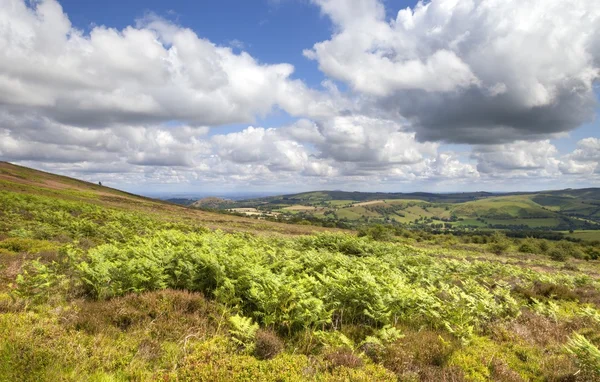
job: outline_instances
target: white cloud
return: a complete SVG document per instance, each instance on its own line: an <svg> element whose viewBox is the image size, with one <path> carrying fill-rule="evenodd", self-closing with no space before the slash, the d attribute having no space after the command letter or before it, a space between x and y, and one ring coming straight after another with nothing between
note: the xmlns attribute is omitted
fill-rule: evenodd
<svg viewBox="0 0 600 382"><path fill-rule="evenodd" d="M456 153L447 151L443 152L440 152L435 159L431 161L430 168L434 175L429 177L433 178L438 177L444 179L468 179L479 178L480 174L477 169L473 164L462 162Z"/></svg>
<svg viewBox="0 0 600 382"><path fill-rule="evenodd" d="M478 161L477 168L480 173L504 177L511 176L517 176L521 177L534 176L540 177L547 176L554 176L558 174L558 168L559 161L556 157L558 153L556 147L547 140L544 141L532 142L521 141L509 144L483 146L475 147L473 151L472 157Z"/></svg>
<svg viewBox="0 0 600 382"><path fill-rule="evenodd" d="M585 174L592 175L600 169L599 162L600 164L600 139L594 137L590 137L581 140L577 143L577 147L571 154L567 155L563 162L561 163L560 168L561 171L566 174Z"/></svg>
<svg viewBox="0 0 600 382"><path fill-rule="evenodd" d="M221 159L244 164L253 163L263 165L275 171L303 171L305 167L309 162L309 156L304 147L296 141L284 139L276 129L269 129L249 127L241 132L215 136L212 140L217 154Z"/></svg>
<svg viewBox="0 0 600 382"><path fill-rule="evenodd" d="M138 21L137 26L118 30L100 26L95 27L87 34L74 28L56 0L35 1L29 8L23 0L7 0L0 3L0 84L3 90L0 96L0 107L15 112L35 110L61 122L85 126L103 126L114 123L158 123L171 120L179 120L195 125L212 125L252 121L257 114L267 114L275 105L293 114L326 114L331 105L325 96L307 88L301 81L290 79L295 67L289 64L262 64L245 52L234 54L230 48L218 46L198 36L191 30L178 26L151 14Z"/></svg>
<svg viewBox="0 0 600 382"><path fill-rule="evenodd" d="M376 0L313 0L334 23L336 29L331 39L316 44L304 54L317 61L321 70L329 76L348 83L355 91L371 95L381 114L399 115L412 121L420 139L465 143L502 143L520 140L539 140L577 127L594 116L596 99L591 85L600 78L600 8L595 0L566 1L562 0L478 0L434 0L419 3L412 9L401 9L394 20L388 22L382 3Z"/></svg>
<svg viewBox="0 0 600 382"><path fill-rule="evenodd" d="M591 137L580 140L577 145L577 149L571 154L572 159L583 162L600 162L600 139L595 137Z"/></svg>
<svg viewBox="0 0 600 382"><path fill-rule="evenodd" d="M122 125L108 128L88 129L75 126L57 123L46 118L20 117L0 113L0 137L0 155L3 159L15 161L30 160L68 163L83 162L97 163L119 161L141 165L164 166L193 166L193 156L206 151L209 145L201 138L208 133L208 127L172 126L138 126Z"/></svg>
<svg viewBox="0 0 600 382"><path fill-rule="evenodd" d="M416 142L414 133L404 131L404 127L390 120L378 119L362 116L340 116L324 121L317 124L322 139L314 144L320 149L322 157L329 158L339 162L351 162L360 167L384 167L394 165L401 165L414 164L423 160L425 155L435 155L437 144Z"/></svg>

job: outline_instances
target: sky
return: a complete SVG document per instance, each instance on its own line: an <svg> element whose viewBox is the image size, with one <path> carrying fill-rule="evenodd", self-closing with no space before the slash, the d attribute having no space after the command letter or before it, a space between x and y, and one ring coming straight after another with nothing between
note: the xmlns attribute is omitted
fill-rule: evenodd
<svg viewBox="0 0 600 382"><path fill-rule="evenodd" d="M381 191L398 192L515 191L591 187L600 187L600 123L598 119L600 90L600 8L595 0L433 0L425 2L402 0L354 0L158 1L0 0L0 159L143 194L255 192L288 193L315 190Z"/></svg>

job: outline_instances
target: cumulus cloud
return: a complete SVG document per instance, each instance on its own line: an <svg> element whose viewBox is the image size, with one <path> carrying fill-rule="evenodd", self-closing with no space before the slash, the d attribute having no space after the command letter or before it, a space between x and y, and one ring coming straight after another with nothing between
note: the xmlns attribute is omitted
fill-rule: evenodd
<svg viewBox="0 0 600 382"><path fill-rule="evenodd" d="M376 179L380 178L402 180L421 178L440 179L454 177L459 178L476 176L477 172L472 165L462 163L451 153L438 153L438 145L433 143L420 143L416 141L414 133L403 131L403 127L393 121L369 118L362 116L344 116L317 122L301 120L291 125L275 129L267 129L250 127L240 132L212 137L214 149L220 159L240 164L260 163L272 171L292 171L305 176L335 176L341 179Z"/></svg>
<svg viewBox="0 0 600 382"><path fill-rule="evenodd" d="M461 161L457 154L449 151L441 152L430 162L429 169L433 174L428 176L428 178L455 179L468 179L479 178L480 174L476 167L472 164Z"/></svg>
<svg viewBox="0 0 600 382"><path fill-rule="evenodd" d="M410 165L423 161L425 155L435 155L438 144L430 143L419 143L415 141L415 134L411 132L406 132L402 126L392 121L361 116L339 116L329 120L317 123L317 128L320 134L319 140L313 142L320 151L320 157L333 159L337 162L345 162L358 171L376 168L387 168L397 165Z"/></svg>
<svg viewBox="0 0 600 382"><path fill-rule="evenodd" d="M475 147L471 156L477 160L477 168L480 173L495 175L503 177L510 176L550 176L557 175L559 162L557 158L558 151L554 145L548 140L533 142L520 141L509 144L482 146Z"/></svg>
<svg viewBox="0 0 600 382"><path fill-rule="evenodd" d="M206 150L207 144L201 139L208 131L208 127L174 126L170 127L160 126L139 126L121 125L114 127L91 129L58 123L47 118L32 116L17 117L0 113L0 155L3 159L11 161L33 160L38 161L69 163L84 162L105 162L122 161L133 164L159 166L193 166L193 156Z"/></svg>
<svg viewBox="0 0 600 382"><path fill-rule="evenodd" d="M577 144L577 148L570 154L566 156L560 166L561 171L566 174L592 174L600 170L600 139L594 137L591 137L580 140Z"/></svg>
<svg viewBox="0 0 600 382"><path fill-rule="evenodd" d="M381 113L411 120L419 140L482 144L544 139L556 134L571 130L592 119L597 102L592 87L600 75L600 45L599 41L600 9L595 0L568 2L561 0L530 1L512 0L501 1L491 0L433 0L399 11L393 20L387 21L384 6L378 0L313 0L334 23L336 29L332 39L315 44L305 55L317 61L321 70L328 75L349 84L355 91L370 95Z"/></svg>
<svg viewBox="0 0 600 382"><path fill-rule="evenodd" d="M241 132L215 136L212 140L214 144L214 148L221 159L230 161L235 163L250 164L257 163L265 166L273 171L293 171L302 172L312 161L308 152L301 144L293 140L286 139L275 129L269 129L249 127Z"/></svg>
<svg viewBox="0 0 600 382"><path fill-rule="evenodd" d="M573 153L571 157L575 160L583 162L600 162L600 139L594 137L591 137L580 140L577 145L577 149Z"/></svg>
<svg viewBox="0 0 600 382"><path fill-rule="evenodd" d="M101 127L108 124L127 123L159 123L172 120L184 121L193 125L215 125L238 122L251 122L257 114L267 114L275 105L292 114L317 115L325 113L331 104L319 93L309 89L300 81L290 78L295 68L289 64L262 64L245 52L237 54L228 47L218 46L198 36L192 30L178 26L151 14L139 20L136 26L118 30L102 26L95 27L87 34L73 27L57 1L49 0L32 2L30 8L24 0L8 0L0 2L0 85L3 90L0 95L0 107L13 113L35 110L60 122L82 126Z"/></svg>

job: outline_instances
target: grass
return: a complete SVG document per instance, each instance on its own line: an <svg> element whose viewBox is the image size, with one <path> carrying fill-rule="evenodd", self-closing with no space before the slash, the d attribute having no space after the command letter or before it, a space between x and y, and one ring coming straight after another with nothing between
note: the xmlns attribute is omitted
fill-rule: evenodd
<svg viewBox="0 0 600 382"><path fill-rule="evenodd" d="M479 220L475 219L463 219L463 220L455 222L452 224L459 226L472 226L479 227L484 228L482 227L487 227L487 224Z"/></svg>
<svg viewBox="0 0 600 382"><path fill-rule="evenodd" d="M562 232L566 235L573 238L588 241L600 241L600 230L576 230L572 233L571 233L567 231Z"/></svg>
<svg viewBox="0 0 600 382"><path fill-rule="evenodd" d="M355 203L355 201L349 200L331 200L327 202L329 203L328 204L333 207L337 207L350 205L354 203Z"/></svg>
<svg viewBox="0 0 600 382"><path fill-rule="evenodd" d="M560 220L555 218L533 218L531 219L527 218L522 219L486 219L485 222L490 225L498 225L513 226L524 225L528 227L535 228L547 228L556 227L560 222Z"/></svg>
<svg viewBox="0 0 600 382"><path fill-rule="evenodd" d="M600 341L600 263L579 258L594 246L528 239L528 253L519 252L522 243L499 235L468 238L399 231L377 225L359 238L353 232L276 223L188 209L69 179L2 164L3 187L0 196L0 381L123 381L130 380L281 381L380 381L593 380ZM432 214L448 213L445 206L425 203L416 207L409 202L394 207L425 208ZM553 249L571 253L565 262L552 261L548 255ZM488 253L490 239L504 242L501 255ZM354 210L340 208L337 216ZM309 197L324 198L321 193Z"/></svg>
<svg viewBox="0 0 600 382"><path fill-rule="evenodd" d="M336 210L337 217L341 219L356 220L362 218L362 215L351 209L341 209L337 211Z"/></svg>

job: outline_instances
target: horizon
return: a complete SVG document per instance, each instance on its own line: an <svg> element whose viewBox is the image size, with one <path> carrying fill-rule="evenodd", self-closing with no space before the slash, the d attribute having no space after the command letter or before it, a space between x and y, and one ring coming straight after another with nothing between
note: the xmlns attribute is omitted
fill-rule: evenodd
<svg viewBox="0 0 600 382"><path fill-rule="evenodd" d="M600 189L600 187L584 187L582 188L543 189L530 191L515 190L511 191L487 191L483 190L475 191L458 191L436 192L414 191L410 192L396 191L385 192L375 191L360 191L317 189L294 193L290 193L282 191L278 192L249 192L237 191L221 192L217 191L213 192L185 192L181 193L177 192L147 193L140 193L141 196L155 198L163 200L172 199L199 199L213 197L235 200L246 200L245 196L254 195L246 199L269 197L270 196L286 196L317 192L335 192L358 193L396 194L416 194L418 193L440 195L459 194L486 193L496 195L514 194L537 193L573 190L596 189Z"/></svg>
<svg viewBox="0 0 600 382"><path fill-rule="evenodd" d="M241 191L237 190L223 191L194 191L182 192L178 191L166 192L157 192L153 191L145 192L138 192L137 195L161 200L176 199L198 199L212 197L225 198L231 198L231 200L243 200L273 196L285 196L302 194L316 192L334 192L357 193L407 194L413 194L418 193L443 195L450 194L481 193L485 193L497 195L513 194L537 193L576 190L600 189L600 187L582 187L580 188L535 189L531 190L521 190L517 189L505 191L479 190L473 191L462 191L458 190L454 191L434 192L424 191L420 190L416 191L367 191L336 189L312 189L305 191L291 193L284 191L273 191L269 192L257 191ZM137 194L124 188L112 187L109 185L101 184L103 186L112 188L116 190ZM72 178L76 180L80 180L96 184L96 182L87 180L82 178ZM38 170L51 174L55 173L42 170ZM244 196L253 196L250 198L244 198ZM17 165L16 163L6 162L10 164Z"/></svg>
<svg viewBox="0 0 600 382"><path fill-rule="evenodd" d="M263 0L251 3L234 1L192 3L181 0L86 3L73 0L6 0L0 4L0 77L0 160L96 183L143 195L287 194L340 189L362 192L447 193L479 191L497 193L590 188L600 187L600 9L594 0L567 3L561 0L503 1L432 0L427 2L370 0Z"/></svg>

